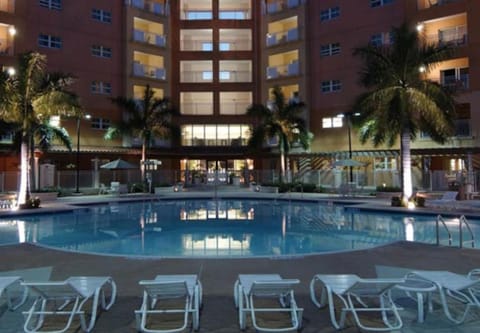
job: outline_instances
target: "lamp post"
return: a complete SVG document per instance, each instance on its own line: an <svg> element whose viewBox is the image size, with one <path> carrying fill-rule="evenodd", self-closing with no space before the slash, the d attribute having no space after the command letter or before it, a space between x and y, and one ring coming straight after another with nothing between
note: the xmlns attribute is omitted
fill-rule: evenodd
<svg viewBox="0 0 480 333"><path fill-rule="evenodd" d="M352 116L359 116L360 114L361 113L353 112L345 112L338 116L340 117L344 117L346 120L348 132L348 147L349 159L352 160L352 144L351 135L352 125L351 120ZM352 184L353 180L353 166L349 166L349 180Z"/></svg>
<svg viewBox="0 0 480 333"><path fill-rule="evenodd" d="M77 143L76 156L76 189L75 193L80 193L79 189L80 173L80 125L80 121L82 117L81 115L77 117L76 124ZM87 114L83 116L85 119L89 119L92 117L88 114Z"/></svg>

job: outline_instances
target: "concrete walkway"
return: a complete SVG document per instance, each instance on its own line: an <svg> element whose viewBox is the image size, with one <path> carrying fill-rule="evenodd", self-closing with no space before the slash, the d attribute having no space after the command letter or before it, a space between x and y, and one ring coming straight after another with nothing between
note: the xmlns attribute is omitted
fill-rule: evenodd
<svg viewBox="0 0 480 333"><path fill-rule="evenodd" d="M401 274L412 269L446 270L464 274L473 268L480 268L480 250L443 247L407 242L399 242L390 245L359 251L289 258L203 259L140 259L72 253L43 248L30 244L26 244L0 247L0 275L21 275L27 280L57 280L76 275L111 275L118 285L118 298L116 304L107 312L101 314L93 332L135 332L134 312L141 304L141 290L138 285L138 280L154 278L157 274L198 274L204 288L204 303L200 320L200 332L239 332L237 315L233 300L233 285L238 274L259 273L277 273L286 278L299 278L302 284L296 290L297 303L304 308L303 329L304 333L333 332L327 309L316 309L308 296L308 285L314 275L320 273L352 273L364 277L389 276ZM454 325L447 321L441 310L437 306L434 312L428 314L425 323L417 324L414 304L407 304L402 314L404 321L403 332L478 332L480 328L480 310L472 311L465 324ZM21 311L28 307L30 303L13 313L0 306L0 333L23 332ZM105 196L61 198L57 203L45 204L43 210L71 209L70 204L118 200L132 200L131 196L127 198L114 198ZM388 208L388 201L354 198L363 204L383 210ZM345 199L305 194L301 197L319 200L341 200ZM204 196L211 197L212 193L182 193L171 196ZM350 321L347 329L341 332L358 332L357 328ZM476 209L469 207L466 211L476 213ZM246 332L255 332L250 324ZM233 193L233 197L240 195Z"/></svg>

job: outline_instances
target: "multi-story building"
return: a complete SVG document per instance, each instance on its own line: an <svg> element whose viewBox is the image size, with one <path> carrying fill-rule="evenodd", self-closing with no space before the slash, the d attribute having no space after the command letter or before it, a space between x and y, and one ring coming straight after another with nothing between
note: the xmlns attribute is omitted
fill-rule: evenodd
<svg viewBox="0 0 480 333"><path fill-rule="evenodd" d="M30 50L36 50L47 55L50 69L71 73L77 77L74 87L90 119L61 119L74 139L77 121L80 125L80 168L85 171L97 168L100 163L119 155L132 162L139 163L141 141L134 137L110 142L103 139L106 129L123 116L108 99L117 96L140 98L146 85L153 87L156 97L169 97L181 112L175 120L181 128L180 142L157 139L149 153L150 158L162 161L161 170L176 170L176 179L193 182L193 174L202 174L202 182L225 181L230 173L237 173L247 180L245 170L278 168L274 146L267 146L263 154L252 154L247 148L252 120L244 114L251 103L267 104L273 87L279 85L287 98L298 98L307 104L305 118L315 136L310 153L293 151L291 163L303 170L330 168L332 160L352 156L366 163L369 172L398 170L398 147L374 147L369 144L361 145L354 130L348 124L355 115L350 106L362 89L357 80L362 61L353 55L353 49L366 44L390 44L390 28L406 21L417 26L428 42L454 42L458 47L454 57L440 64L428 77L446 85L457 87L459 104L456 136L440 147L422 134L413 144L416 171L419 175L427 169L454 171L479 167L478 109L480 105L478 74L469 75L480 70L479 31L474 17L480 10L480 4L473 0L326 0L318 1L296 0L93 0L77 1L55 0L0 0L0 63L6 68L14 66L16 54ZM39 157L39 163L49 162L62 171L76 161L74 154L56 146L51 152ZM17 156L3 153L0 170L15 170L18 166Z"/></svg>

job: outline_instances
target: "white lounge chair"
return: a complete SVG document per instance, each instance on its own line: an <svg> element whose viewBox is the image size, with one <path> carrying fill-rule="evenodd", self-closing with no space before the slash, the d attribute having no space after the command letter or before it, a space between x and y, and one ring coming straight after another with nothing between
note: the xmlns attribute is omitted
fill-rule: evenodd
<svg viewBox="0 0 480 333"><path fill-rule="evenodd" d="M153 280L143 280L138 283L144 288L142 305L140 309L135 311L137 328L138 331L143 332L170 333L183 331L187 327L189 314L192 313L192 321L193 329L197 331L199 328L199 315L202 302L202 286L196 275L159 275ZM161 315L178 314L184 314L182 326L172 328L155 328L148 322L154 319L154 315L158 319ZM173 300L178 300L180 299L185 300L181 307L176 304L166 307L162 306Z"/></svg>
<svg viewBox="0 0 480 333"><path fill-rule="evenodd" d="M0 298L5 294L7 305L9 310L13 311L17 309L22 305L23 305L26 300L28 293L27 288L21 285L23 281L21 277L15 276L2 276L0 279ZM19 293L21 296L16 297Z"/></svg>
<svg viewBox="0 0 480 333"><path fill-rule="evenodd" d="M314 276L310 284L310 294L312 302L319 308L329 305L330 318L333 326L337 329L341 329L345 327L346 315L350 312L353 316L357 325L362 329L372 331L388 331L400 329L403 324L397 308L391 297L391 291L394 286L404 282L404 279L363 279L355 275L325 275L319 274ZM361 312L375 312L381 315L384 326L374 326L365 324L365 318L360 318ZM337 320L336 309L336 304L334 295L341 301L340 320ZM319 301L317 297L318 283L321 289Z"/></svg>
<svg viewBox="0 0 480 333"><path fill-rule="evenodd" d="M456 191L447 191L443 193L442 197L438 199L428 200L427 201L427 206L441 208L455 208L456 200L457 200L458 192Z"/></svg>
<svg viewBox="0 0 480 333"><path fill-rule="evenodd" d="M33 332L40 332L61 333L67 331L70 327L75 316L78 315L80 319L81 327L85 332L90 332L94 327L97 315L98 304L101 303L102 309L107 310L111 308L116 298L116 285L112 278L108 277L71 277L63 281L33 282L24 282L23 285L27 287L32 294L36 295L36 299L29 310L23 313L25 317L24 331L28 333ZM58 324L60 317L68 318L62 329L52 329L51 324ZM91 310L88 314L84 308L87 301L91 301ZM50 325L45 325L45 320L48 316L52 318ZM110 297L107 304L107 294L106 289L110 291ZM90 319L87 325L87 315L90 315Z"/></svg>
<svg viewBox="0 0 480 333"><path fill-rule="evenodd" d="M447 271L413 271L407 274L407 277L413 277L432 282L437 286L437 291L439 295L440 302L444 312L448 319L457 324L464 322L471 308L475 307L480 309L480 269L473 269L467 276ZM453 311L454 306L456 310L461 310L459 316L454 316Z"/></svg>
<svg viewBox="0 0 480 333"><path fill-rule="evenodd" d="M246 315L250 313L252 323L255 329L260 332L281 332L297 330L301 328L303 309L298 307L295 300L293 287L300 282L296 279L282 279L280 275L276 274L241 274L235 283L234 288L234 298L235 304L238 309L240 329L244 330L246 327ZM284 313L288 314L290 323L279 327L278 322L273 325L271 321L265 322L260 326L257 315L261 313ZM266 305L260 306L255 302L262 298L274 299L279 301L279 305Z"/></svg>

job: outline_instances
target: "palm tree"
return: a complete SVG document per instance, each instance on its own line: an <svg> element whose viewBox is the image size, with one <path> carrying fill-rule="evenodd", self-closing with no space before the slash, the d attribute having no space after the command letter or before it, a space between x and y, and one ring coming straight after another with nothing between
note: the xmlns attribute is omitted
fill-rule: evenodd
<svg viewBox="0 0 480 333"><path fill-rule="evenodd" d="M258 119L257 127L253 128L251 136L248 145L253 148L257 149L262 147L266 140L274 138L278 139L278 145L280 153L281 181L285 180L286 161L289 152L293 145L299 143L303 149L309 149L313 137L312 133L308 131L305 120L302 115L306 105L302 102L294 100L286 103L285 99L280 87L276 86L273 90L273 101L266 106L261 104L253 104L247 110L247 115Z"/></svg>
<svg viewBox="0 0 480 333"><path fill-rule="evenodd" d="M435 142L444 143L454 130L455 104L452 94L437 82L426 79L426 75L440 62L451 57L453 50L451 45L428 44L419 38L418 33L405 23L399 27L392 29L393 44L386 46L378 46L370 45L356 49L354 54L360 56L364 61L364 67L361 73L361 82L369 91L360 95L353 106L353 110L360 113L355 122L359 127L361 143L371 140L375 146L386 144L391 147L400 138L402 201L406 205L412 194L411 158L410 145L420 131L429 135Z"/></svg>
<svg viewBox="0 0 480 333"><path fill-rule="evenodd" d="M170 138L175 139L179 137L179 129L172 121L172 117L178 114L177 110L167 98L154 98L154 92L148 84L144 91L143 98L140 100L132 98L121 97L121 96L111 99L114 104L124 111L126 119L112 126L106 131L105 139L110 140L124 135L142 138L142 146L141 161L147 161L147 151L156 137L163 138ZM142 179L145 179L145 169L142 165Z"/></svg>
<svg viewBox="0 0 480 333"><path fill-rule="evenodd" d="M3 72L0 77L0 115L4 121L13 126L20 137L21 175L18 199L18 204L23 204L30 198L31 170L33 159L33 152L35 148L35 138L39 139L40 147L45 148L49 147L53 139L58 138L69 147L68 133L63 129L54 127L48 124L49 117L53 115L68 115L79 112L80 108L77 96L66 89L73 81L72 76L61 73L49 73L46 66L47 62L47 56L34 52L19 55L17 72L13 76Z"/></svg>

